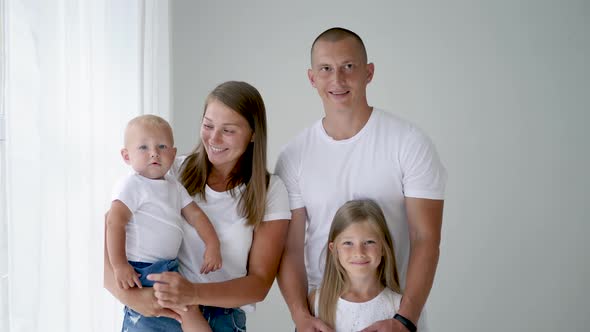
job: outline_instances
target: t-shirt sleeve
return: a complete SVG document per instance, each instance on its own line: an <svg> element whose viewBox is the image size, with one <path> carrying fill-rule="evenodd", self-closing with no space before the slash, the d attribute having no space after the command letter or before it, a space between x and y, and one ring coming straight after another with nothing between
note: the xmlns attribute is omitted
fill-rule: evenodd
<svg viewBox="0 0 590 332"><path fill-rule="evenodd" d="M275 168L275 172L280 178L284 184L288 193L288 198L291 211L305 206L301 191L299 184L299 179L298 164L299 166L298 154L292 144L283 148L280 154Z"/></svg>
<svg viewBox="0 0 590 332"><path fill-rule="evenodd" d="M314 294L314 301L313 305L314 311L314 315L315 317L319 317L319 298L320 294L319 293L319 289L314 289L316 290L312 290L312 292L316 292Z"/></svg>
<svg viewBox="0 0 590 332"><path fill-rule="evenodd" d="M186 156L180 156L176 157L168 172L168 176L169 175L176 179L179 179L180 175L180 169L183 163L186 158Z"/></svg>
<svg viewBox="0 0 590 332"><path fill-rule="evenodd" d="M187 191L185 187L178 181L176 179L172 178L176 183L177 188L179 193L179 197L182 209L188 205L194 201L193 199Z"/></svg>
<svg viewBox="0 0 590 332"><path fill-rule="evenodd" d="M112 201L118 200L125 204L131 212L137 211L139 207L142 203L142 195L143 191L140 190L141 182L136 180L135 175L129 175L120 180L115 186L112 193Z"/></svg>
<svg viewBox="0 0 590 332"><path fill-rule="evenodd" d="M262 221L282 220L284 219L291 220L291 211L289 205L287 190L285 186L281 180L278 176L272 175L270 180L269 187L267 194L266 203L265 213Z"/></svg>
<svg viewBox="0 0 590 332"><path fill-rule="evenodd" d="M435 147L429 137L416 127L410 127L400 149L400 162L403 173L403 186L404 196L408 197L434 199L444 199L444 195L447 178L447 174L446 170L442 164Z"/></svg>

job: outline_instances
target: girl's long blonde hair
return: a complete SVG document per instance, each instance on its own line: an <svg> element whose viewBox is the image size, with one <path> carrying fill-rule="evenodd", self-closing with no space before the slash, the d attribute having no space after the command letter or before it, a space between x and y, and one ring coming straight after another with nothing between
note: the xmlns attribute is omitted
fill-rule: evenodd
<svg viewBox="0 0 590 332"><path fill-rule="evenodd" d="M246 82L228 81L217 86L207 97L204 109L203 117L208 104L214 100L219 101L246 119L254 134L254 140L250 143L232 171L226 188L233 197L236 193L235 188L241 184L245 184L245 190L241 191L239 201L239 207L241 215L247 218L247 225L257 226L262 220L266 204L266 194L270 176L267 170L267 159L266 155L267 135L266 116L264 102L258 90ZM181 167L180 180L191 196L198 194L201 199L205 200L205 189L212 167L202 141L186 159Z"/></svg>
<svg viewBox="0 0 590 332"><path fill-rule="evenodd" d="M337 256L331 250L327 250L328 244L334 242L339 235L350 225L356 223L369 222L375 229L381 242L383 250L383 257L377 271L377 275L382 285L387 287L396 292L401 293L395 257L393 241L382 210L375 201L368 199L352 200L347 202L337 210L330 228L328 242L326 249L325 272L319 289L318 310L317 316L333 328L336 317L336 308L338 300L348 285L348 278L346 272L340 263Z"/></svg>

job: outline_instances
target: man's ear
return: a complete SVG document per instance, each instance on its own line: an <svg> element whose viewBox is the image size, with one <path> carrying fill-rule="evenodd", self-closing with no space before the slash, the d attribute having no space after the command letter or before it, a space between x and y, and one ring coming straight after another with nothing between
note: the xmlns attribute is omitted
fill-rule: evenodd
<svg viewBox="0 0 590 332"><path fill-rule="evenodd" d="M130 164L129 154L127 149L126 148L122 148L120 152L122 157L126 164Z"/></svg>
<svg viewBox="0 0 590 332"><path fill-rule="evenodd" d="M255 134L253 131L250 142L253 143L254 141Z"/></svg>
<svg viewBox="0 0 590 332"><path fill-rule="evenodd" d="M367 84L371 82L373 78L374 74L374 72L375 68L373 63L369 63L368 65L367 63Z"/></svg>
<svg viewBox="0 0 590 332"><path fill-rule="evenodd" d="M309 80L311 84L314 88L316 87L314 78L314 74L312 69L308 69L307 73L308 77Z"/></svg>

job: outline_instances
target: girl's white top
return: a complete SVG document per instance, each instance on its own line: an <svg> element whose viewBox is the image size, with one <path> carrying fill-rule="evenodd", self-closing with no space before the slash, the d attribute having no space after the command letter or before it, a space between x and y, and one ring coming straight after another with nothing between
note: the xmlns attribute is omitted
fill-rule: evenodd
<svg viewBox="0 0 590 332"><path fill-rule="evenodd" d="M346 301L342 298L338 299L335 320L335 332L355 332L363 329L378 321L392 318L399 309L401 301L402 295L401 295L386 287L381 293L374 298L366 302L359 303ZM319 291L316 291L314 305L316 316L318 316L319 296Z"/></svg>

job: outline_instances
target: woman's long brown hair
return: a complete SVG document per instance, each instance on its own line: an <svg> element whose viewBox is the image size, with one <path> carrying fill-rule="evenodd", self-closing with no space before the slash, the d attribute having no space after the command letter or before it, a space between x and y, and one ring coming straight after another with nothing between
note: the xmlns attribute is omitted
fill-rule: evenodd
<svg viewBox="0 0 590 332"><path fill-rule="evenodd" d="M239 114L246 119L254 134L254 141L250 143L230 174L226 188L233 196L240 195L239 206L241 215L247 218L247 225L257 226L262 220L266 203L266 196L269 179L266 162L267 134L265 105L259 91L247 82L229 81L218 85L207 97L204 109L203 117L208 104L214 100L219 101ZM181 168L180 180L191 196L198 195L205 201L205 189L212 167L202 142L200 143L185 160ZM236 187L245 184L245 189L236 194Z"/></svg>

